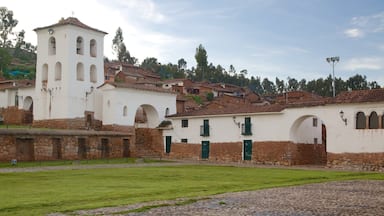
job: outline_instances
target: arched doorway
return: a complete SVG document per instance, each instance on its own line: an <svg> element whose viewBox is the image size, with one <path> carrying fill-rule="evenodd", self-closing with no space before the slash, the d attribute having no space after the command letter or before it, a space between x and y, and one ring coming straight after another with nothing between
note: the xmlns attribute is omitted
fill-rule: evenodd
<svg viewBox="0 0 384 216"><path fill-rule="evenodd" d="M32 97L28 96L24 98L23 105L23 110L25 110L24 115L24 123L25 123L29 124L33 122L33 101Z"/></svg>
<svg viewBox="0 0 384 216"><path fill-rule="evenodd" d="M310 164L325 165L327 161L326 145L327 141L326 128L326 124L318 116L312 115L304 115L295 120L291 127L290 132L290 140L296 145L297 149L297 154L298 160L302 161L305 164Z"/></svg>
<svg viewBox="0 0 384 216"><path fill-rule="evenodd" d="M158 126L160 122L159 121L159 116L157 111L152 105L144 104L145 105L141 105L136 111L135 118L135 127L138 128L154 128Z"/></svg>

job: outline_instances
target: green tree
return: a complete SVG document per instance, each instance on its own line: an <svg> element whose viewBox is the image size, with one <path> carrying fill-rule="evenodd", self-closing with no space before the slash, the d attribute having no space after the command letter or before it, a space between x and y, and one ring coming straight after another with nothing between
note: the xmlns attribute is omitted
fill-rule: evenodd
<svg viewBox="0 0 384 216"><path fill-rule="evenodd" d="M112 48L115 54L116 54L117 60L121 62L125 62L131 64L135 64L137 63L137 59L135 57L131 56L129 51L128 51L124 42L124 39L122 30L119 26L118 28L115 35L115 36L112 41Z"/></svg>
<svg viewBox="0 0 384 216"><path fill-rule="evenodd" d="M264 78L262 82L262 86L264 90L264 94L275 94L276 92L276 88L273 82L269 81L268 78Z"/></svg>
<svg viewBox="0 0 384 216"><path fill-rule="evenodd" d="M196 67L195 74L197 80L201 81L205 79L205 73L207 73L208 63L208 59L207 52L201 43L196 49L195 58L197 63Z"/></svg>
<svg viewBox="0 0 384 216"><path fill-rule="evenodd" d="M357 74L356 75L351 77L346 81L347 85L348 88L352 90L364 90L369 89L365 74L364 76Z"/></svg>
<svg viewBox="0 0 384 216"><path fill-rule="evenodd" d="M286 87L285 86L284 80L280 80L277 76L275 79L275 82L277 93L282 93L284 92Z"/></svg>
<svg viewBox="0 0 384 216"><path fill-rule="evenodd" d="M11 41L8 40L8 36L13 33L12 32L13 28L18 25L18 20L14 19L13 16L13 11L9 10L5 7L0 7L0 36L2 41L0 41L1 48L2 47L6 47L11 46Z"/></svg>
<svg viewBox="0 0 384 216"><path fill-rule="evenodd" d="M0 75L4 75L4 70L5 72L11 62L12 57L11 56L7 50L8 49L2 48L0 46L0 71L2 74Z"/></svg>
<svg viewBox="0 0 384 216"><path fill-rule="evenodd" d="M294 78L289 77L287 78L288 80L288 91L294 91L298 90L299 85L298 81Z"/></svg>
<svg viewBox="0 0 384 216"><path fill-rule="evenodd" d="M160 64L156 58L152 57L148 57L146 58L142 61L141 66L143 69L150 70L157 73L159 72L161 64Z"/></svg>

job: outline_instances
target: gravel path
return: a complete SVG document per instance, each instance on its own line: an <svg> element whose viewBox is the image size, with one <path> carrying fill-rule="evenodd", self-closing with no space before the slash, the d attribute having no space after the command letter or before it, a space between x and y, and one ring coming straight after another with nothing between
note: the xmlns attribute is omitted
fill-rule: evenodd
<svg viewBox="0 0 384 216"><path fill-rule="evenodd" d="M163 201L151 202L119 207L114 207L91 210L78 211L70 214L73 215L124 215L131 216L154 215L181 216L179 215L192 216L200 215L219 216L251 215L260 216L303 216L318 215L322 216L337 215L354 215L358 216L367 215L384 215L384 181L343 181L339 182L332 182L290 187L268 189L255 191L249 191L223 194L201 198L200 200L191 204L181 205L176 204L184 200ZM168 205L164 207L155 207L140 213L135 212L129 213L127 211L144 207L145 206L161 206ZM58 216L63 214L51 214L51 216Z"/></svg>

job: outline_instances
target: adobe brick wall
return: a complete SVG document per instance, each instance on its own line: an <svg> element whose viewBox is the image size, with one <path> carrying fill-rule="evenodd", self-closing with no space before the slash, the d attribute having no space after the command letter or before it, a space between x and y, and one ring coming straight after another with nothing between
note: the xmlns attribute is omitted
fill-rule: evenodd
<svg viewBox="0 0 384 216"><path fill-rule="evenodd" d="M353 169L357 170L380 171L384 171L384 152L380 153L340 153L342 154L328 153L327 156L327 166L332 168Z"/></svg>
<svg viewBox="0 0 384 216"><path fill-rule="evenodd" d="M201 144L195 144L177 143L172 143L171 145L171 149L170 153L164 155L165 158L173 159L188 160L199 160L201 157Z"/></svg>
<svg viewBox="0 0 384 216"><path fill-rule="evenodd" d="M134 126L130 126L118 125L114 124L112 125L103 125L102 128L103 131L114 131L125 132L130 134L134 134L135 132L135 128Z"/></svg>
<svg viewBox="0 0 384 216"><path fill-rule="evenodd" d="M135 133L135 150L133 154L137 157L162 157L164 153L164 144L163 140L162 131L157 129L145 128L136 128Z"/></svg>
<svg viewBox="0 0 384 216"><path fill-rule="evenodd" d="M3 117L4 121L4 124L20 125L33 123L32 122L33 118L33 114L29 111L16 108L18 107L12 106L13 107L4 108L1 113Z"/></svg>
<svg viewBox="0 0 384 216"><path fill-rule="evenodd" d="M210 143L210 151L208 161L225 162L243 162L260 164L283 165L323 164L325 165L326 161L326 154L324 145L300 144L295 144L291 142L253 142L251 161L243 161L243 146L242 142L232 142L228 143ZM176 159L201 160L201 144L181 143L171 143L171 152L168 154L164 154L164 158Z"/></svg>
<svg viewBox="0 0 384 216"><path fill-rule="evenodd" d="M209 160L221 161L228 162L232 162L241 161L242 159L242 143L240 142L236 142L232 143L214 143L210 144L210 151Z"/></svg>
<svg viewBox="0 0 384 216"><path fill-rule="evenodd" d="M44 128L63 129L73 129L84 130L89 129L86 127L85 118L75 118L73 119L60 119L40 120L34 120L32 126L36 128Z"/></svg>
<svg viewBox="0 0 384 216"><path fill-rule="evenodd" d="M132 136L123 133L105 132L96 132L65 130L49 130L27 129L0 129L0 161L10 161L11 159L24 160L55 160L60 159L67 160L90 159L95 159L103 157L102 150L101 139L108 139L108 149L109 151L108 158L119 158L123 157L123 140L126 139L132 140ZM86 150L84 159L79 154L79 138L85 139ZM61 159L56 157L54 151L54 139L59 139L61 147L60 149L61 155ZM32 145L32 151L28 152L29 156L22 152L26 149L17 149L21 146L27 146L30 141Z"/></svg>

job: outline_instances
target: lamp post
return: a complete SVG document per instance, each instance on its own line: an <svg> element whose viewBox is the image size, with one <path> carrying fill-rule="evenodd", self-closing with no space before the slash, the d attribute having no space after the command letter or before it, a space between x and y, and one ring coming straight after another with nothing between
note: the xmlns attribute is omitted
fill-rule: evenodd
<svg viewBox="0 0 384 216"><path fill-rule="evenodd" d="M335 97L335 80L334 67L335 63L338 63L340 59L340 57L336 56L334 57L330 57L326 58L326 60L328 63L332 63L332 68L333 78L332 82L333 92L333 97Z"/></svg>

